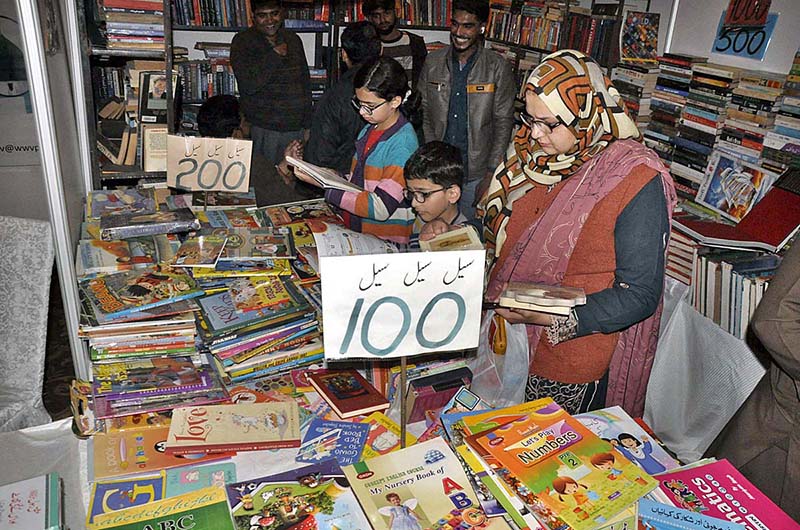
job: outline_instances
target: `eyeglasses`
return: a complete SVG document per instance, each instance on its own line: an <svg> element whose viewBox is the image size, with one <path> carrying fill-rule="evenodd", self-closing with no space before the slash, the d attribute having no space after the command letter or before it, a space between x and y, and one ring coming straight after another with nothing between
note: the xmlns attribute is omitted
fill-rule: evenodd
<svg viewBox="0 0 800 530"><path fill-rule="evenodd" d="M563 125L561 122L557 121L549 123L535 118L531 115L524 111L520 112L520 118L523 123L532 130L535 128L542 134L551 134L555 128Z"/></svg>
<svg viewBox="0 0 800 530"><path fill-rule="evenodd" d="M351 103L356 110L360 112L363 110L367 116L372 116L375 110L388 102L388 100L385 100L381 103L377 105L371 107L361 102L358 98L354 96L351 100Z"/></svg>
<svg viewBox="0 0 800 530"><path fill-rule="evenodd" d="M439 192L444 191L449 188L444 187L436 190L426 191L417 191L408 189L404 189L404 197L410 202L415 199L419 203L423 203L433 194Z"/></svg>

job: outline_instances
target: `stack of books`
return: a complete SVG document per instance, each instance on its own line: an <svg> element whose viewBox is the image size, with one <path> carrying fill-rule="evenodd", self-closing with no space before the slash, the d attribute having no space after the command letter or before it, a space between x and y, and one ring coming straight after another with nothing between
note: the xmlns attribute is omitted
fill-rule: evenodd
<svg viewBox="0 0 800 530"><path fill-rule="evenodd" d="M164 50L164 33L163 2L159 0L100 0L99 4L101 17L105 20L106 46L113 49L127 49Z"/></svg>
<svg viewBox="0 0 800 530"><path fill-rule="evenodd" d="M784 169L789 166L800 166L800 51L795 56L792 67L787 78L774 123L774 129L765 133L762 152L762 163L774 170Z"/></svg>
<svg viewBox="0 0 800 530"><path fill-rule="evenodd" d="M659 72L658 66L626 64L618 64L612 70L611 79L614 86L619 92L631 117L642 131L646 129L651 120L651 98Z"/></svg>

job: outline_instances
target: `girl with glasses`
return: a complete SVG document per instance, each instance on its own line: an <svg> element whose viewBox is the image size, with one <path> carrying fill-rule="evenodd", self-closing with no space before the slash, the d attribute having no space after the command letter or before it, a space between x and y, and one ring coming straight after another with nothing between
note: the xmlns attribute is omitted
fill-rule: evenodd
<svg viewBox="0 0 800 530"><path fill-rule="evenodd" d="M405 70L397 61L387 56L368 60L359 70L354 78L355 93L352 102L367 124L360 133L356 141L351 173L348 180L365 189L359 193L332 189L325 190L325 200L340 209L346 225L356 231L370 234L400 244L407 244L411 234L415 218L409 202L404 199L404 191L406 184L403 174L404 164L418 146L417 136L407 117L419 106L419 96L410 90ZM313 185L318 185L314 179L295 169L296 178Z"/></svg>

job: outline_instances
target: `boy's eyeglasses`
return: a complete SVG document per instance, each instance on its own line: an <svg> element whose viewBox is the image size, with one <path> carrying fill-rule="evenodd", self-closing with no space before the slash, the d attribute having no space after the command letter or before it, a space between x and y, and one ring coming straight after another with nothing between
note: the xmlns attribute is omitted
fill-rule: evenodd
<svg viewBox="0 0 800 530"><path fill-rule="evenodd" d="M359 112L363 110L367 116L372 116L375 110L388 102L388 100L385 100L381 103L377 105L371 107L361 102L358 98L354 96L351 100L353 107Z"/></svg>
<svg viewBox="0 0 800 530"><path fill-rule="evenodd" d="M551 134L555 128L563 125L561 122L557 121L549 123L535 118L531 115L524 111L520 112L520 118L523 123L532 130L535 128L542 134Z"/></svg>
<svg viewBox="0 0 800 530"><path fill-rule="evenodd" d="M418 203L424 203L429 197L435 193L439 192L444 191L449 188L442 187L442 188L436 190L426 191L418 191L406 189L404 191L404 197L410 202L415 199Z"/></svg>

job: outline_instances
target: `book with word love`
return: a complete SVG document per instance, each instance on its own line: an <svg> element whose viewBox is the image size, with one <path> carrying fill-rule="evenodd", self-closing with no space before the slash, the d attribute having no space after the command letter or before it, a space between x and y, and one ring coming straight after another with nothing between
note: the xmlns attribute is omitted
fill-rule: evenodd
<svg viewBox="0 0 800 530"><path fill-rule="evenodd" d="M399 528L460 529L506 529L510 528L502 517L489 518L483 511L463 469L457 457L443 439L436 438L403 449L392 454L371 458L342 468L365 512L369 515L373 530L387 530Z"/></svg>

